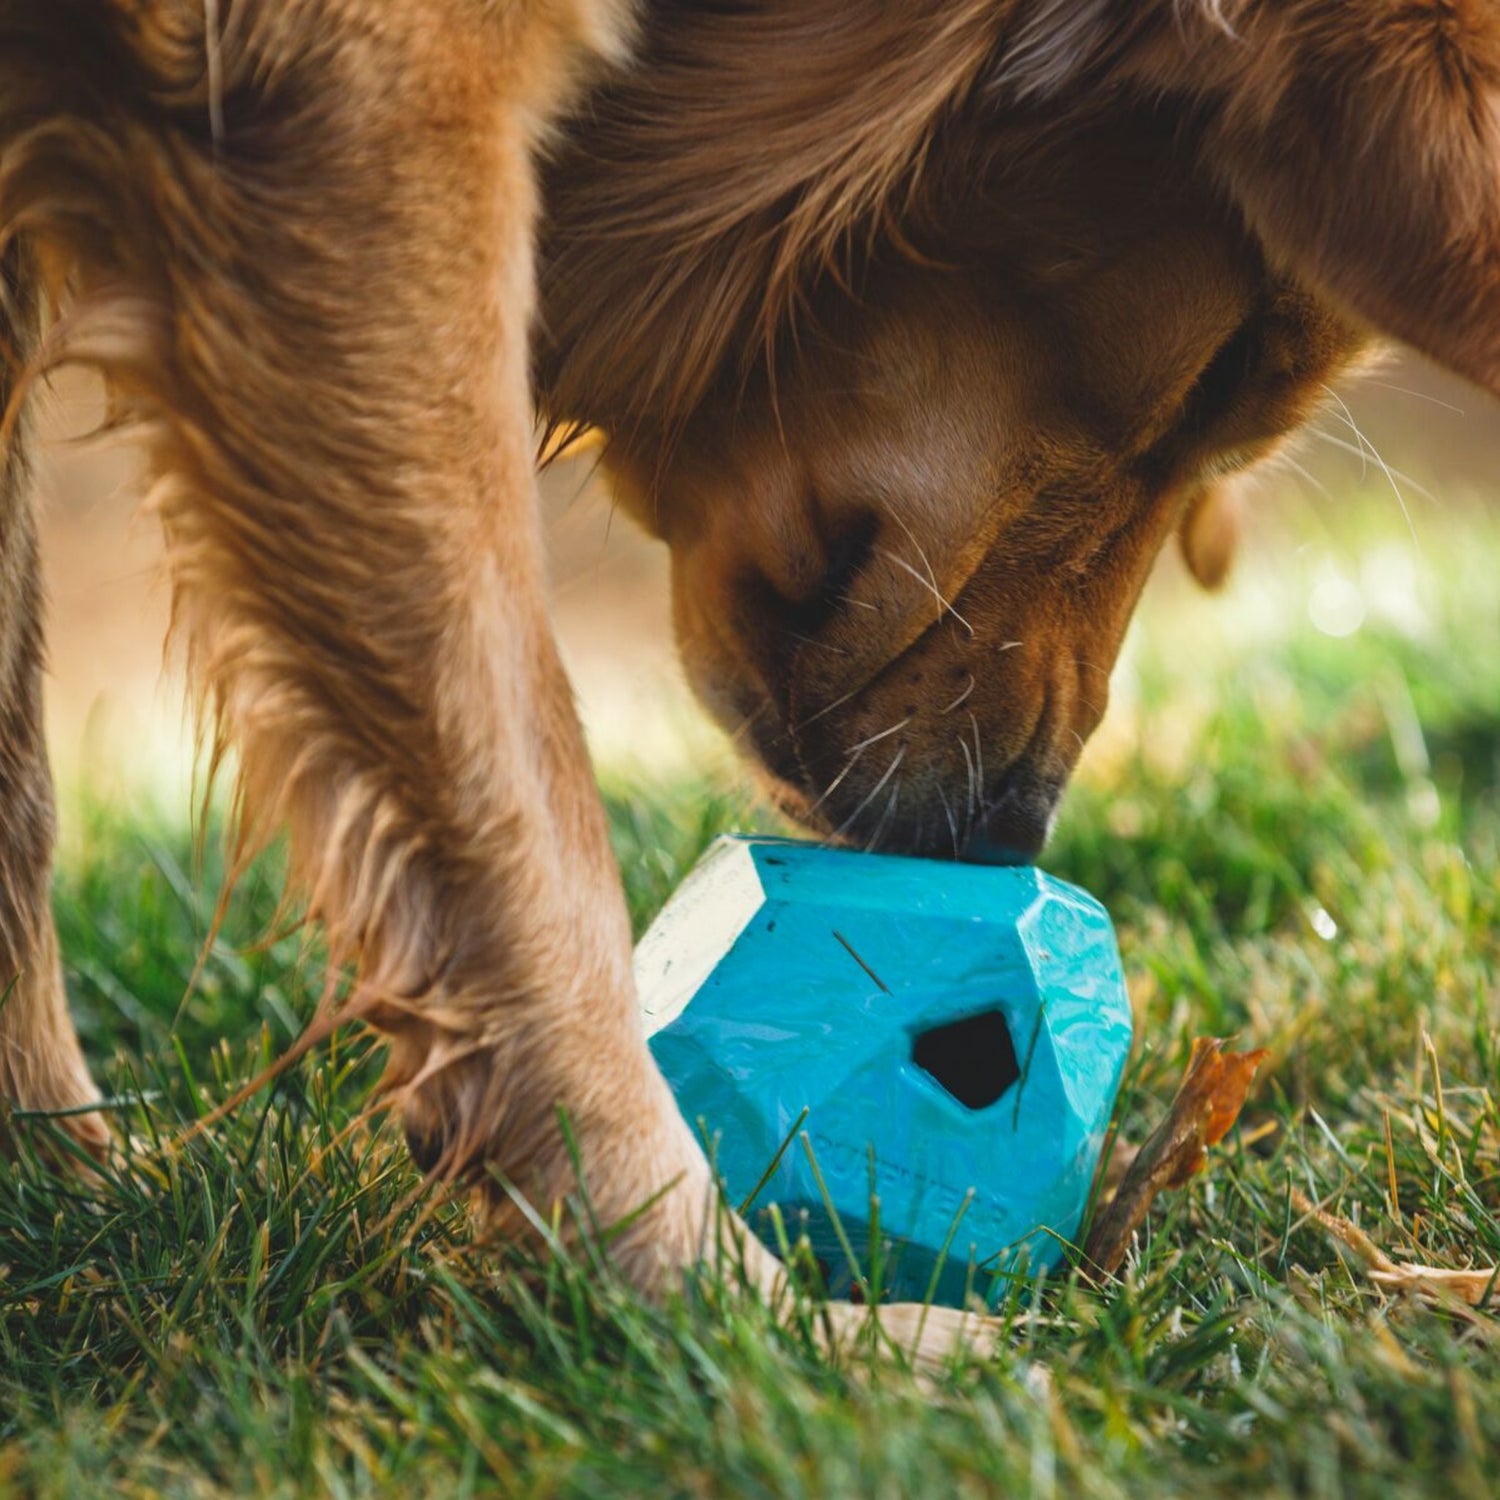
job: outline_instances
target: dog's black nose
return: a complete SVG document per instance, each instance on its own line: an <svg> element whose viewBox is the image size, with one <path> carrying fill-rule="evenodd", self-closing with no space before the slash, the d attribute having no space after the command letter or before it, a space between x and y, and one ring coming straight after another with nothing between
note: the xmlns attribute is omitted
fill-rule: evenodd
<svg viewBox="0 0 1500 1500"><path fill-rule="evenodd" d="M967 861L990 864L1018 865L1032 863L1049 840L1062 792L1062 784L1012 772L1000 795L987 806L975 826L961 856Z"/></svg>

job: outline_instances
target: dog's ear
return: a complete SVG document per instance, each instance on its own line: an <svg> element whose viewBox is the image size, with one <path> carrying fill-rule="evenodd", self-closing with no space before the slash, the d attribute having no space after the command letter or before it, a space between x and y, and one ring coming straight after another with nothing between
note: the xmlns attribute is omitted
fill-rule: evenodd
<svg viewBox="0 0 1500 1500"><path fill-rule="evenodd" d="M1223 481L1207 488L1192 500L1179 526L1178 543L1184 561L1191 575L1205 590L1217 590L1224 584L1232 567L1238 546L1240 529L1240 507L1238 489L1232 481Z"/></svg>
<svg viewBox="0 0 1500 1500"><path fill-rule="evenodd" d="M1159 23L1139 33L1123 69L1135 84L1188 101L1206 165L1228 191L1271 257L1361 321L1401 339L1486 387L1500 393L1500 6L1493 0L1434 0L1408 4L1309 0L1153 0Z"/></svg>

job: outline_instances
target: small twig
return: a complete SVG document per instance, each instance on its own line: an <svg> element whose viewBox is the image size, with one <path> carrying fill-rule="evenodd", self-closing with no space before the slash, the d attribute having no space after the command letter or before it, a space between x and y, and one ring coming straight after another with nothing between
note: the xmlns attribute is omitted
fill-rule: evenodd
<svg viewBox="0 0 1500 1500"><path fill-rule="evenodd" d="M1184 1185L1205 1164L1207 1148L1219 1142L1236 1123L1256 1072L1267 1053L1263 1050L1241 1053L1224 1053L1222 1040L1200 1038L1194 1041L1189 1067L1166 1119L1152 1133L1130 1164L1117 1191L1095 1220L1085 1251L1085 1269L1097 1280L1113 1275L1122 1264L1131 1241L1157 1196L1163 1191Z"/></svg>

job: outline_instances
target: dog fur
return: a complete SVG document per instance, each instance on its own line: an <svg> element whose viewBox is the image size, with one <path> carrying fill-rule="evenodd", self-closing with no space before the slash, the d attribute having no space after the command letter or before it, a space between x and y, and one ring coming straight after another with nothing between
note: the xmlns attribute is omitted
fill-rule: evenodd
<svg viewBox="0 0 1500 1500"><path fill-rule="evenodd" d="M329 937L331 977L354 974L343 1008L390 1038L387 1085L425 1169L474 1181L501 1230L525 1231L497 1175L546 1207L577 1186L556 1113L566 1107L596 1213L608 1223L650 1203L614 1245L624 1275L657 1293L728 1223L757 1282L776 1284L776 1264L717 1210L705 1161L648 1057L631 983L629 931L584 748L548 622L533 487L533 420L600 429L627 504L673 547L675 611L688 670L708 703L753 746L783 804L830 835L919 852L1010 858L1039 848L1078 750L1103 711L1109 669L1152 560L1175 530L1205 582L1228 567L1232 478L1269 454L1376 332L1396 334L1493 390L1500 386L1500 18L1484 0L743 0L470 0L0 0L0 217L6 434L0 513L0 982L17 976L0 1017L0 1095L28 1108L78 1109L96 1098L66 1014L47 901L53 811L39 726L42 647L24 395L42 371L73 360L104 372L119 420L146 432L181 633L216 754L236 746L235 864L287 827L294 884ZM925 1325L929 1348L983 1329L941 1315ZM107 1133L85 1112L70 1125L98 1151Z"/></svg>

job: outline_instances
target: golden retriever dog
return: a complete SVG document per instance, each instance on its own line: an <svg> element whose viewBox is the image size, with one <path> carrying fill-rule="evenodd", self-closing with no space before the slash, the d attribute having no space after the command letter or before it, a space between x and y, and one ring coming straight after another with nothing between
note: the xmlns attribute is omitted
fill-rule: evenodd
<svg viewBox="0 0 1500 1500"><path fill-rule="evenodd" d="M115 420L145 433L182 636L214 747L237 749L236 860L287 828L294 881L352 986L341 1009L389 1038L387 1088L424 1170L474 1184L500 1231L525 1231L502 1178L545 1209L578 1186L558 1111L569 1117L591 1198L626 1278L655 1294L701 1257L722 1223L767 1288L779 1269L718 1207L705 1159L652 1065L632 989L629 927L574 709L549 626L534 490L534 423L598 429L629 509L672 548L677 629L696 689L753 748L781 804L820 833L862 845L951 857L1025 859L1040 849L1078 751L1104 711L1110 669L1148 570L1174 532L1205 583L1229 565L1234 485L1313 409L1329 379L1378 335L1396 335L1492 390L1500 389L1500 8L1486 0L483 0L0 0L0 401L6 411L0 505L0 1042L0 1096L29 1109L72 1110L70 1128L100 1152L108 1139L67 1013L47 899L54 817L41 726L42 633L24 398L46 369L80 361L106 376ZM957 1315L925 1325L943 1340L965 1332Z"/></svg>

